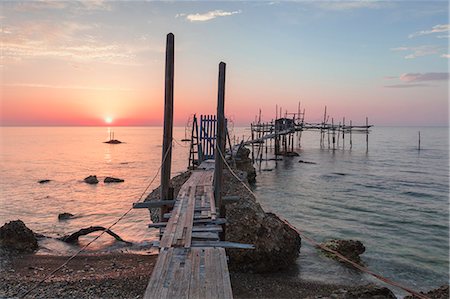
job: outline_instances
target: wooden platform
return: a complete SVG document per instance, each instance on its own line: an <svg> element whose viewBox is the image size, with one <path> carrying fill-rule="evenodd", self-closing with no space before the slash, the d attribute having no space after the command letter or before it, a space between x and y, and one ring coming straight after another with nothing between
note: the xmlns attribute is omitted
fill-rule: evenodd
<svg viewBox="0 0 450 299"><path fill-rule="evenodd" d="M214 170L211 162L207 162L201 165L204 169L193 171L191 176L180 190L167 224L157 224L162 236L159 243L160 253L145 293L144 298L232 298L232 292L227 263L227 259L224 247L234 243L219 241L219 234L222 230L217 218L212 185Z"/></svg>

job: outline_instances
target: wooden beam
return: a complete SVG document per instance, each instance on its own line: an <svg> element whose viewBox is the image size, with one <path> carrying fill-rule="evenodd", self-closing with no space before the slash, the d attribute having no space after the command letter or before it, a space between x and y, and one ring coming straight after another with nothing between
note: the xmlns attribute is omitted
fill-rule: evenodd
<svg viewBox="0 0 450 299"><path fill-rule="evenodd" d="M173 120L173 101L174 79L174 35L170 33L167 35L166 46L165 87L164 125L163 138L162 158L161 179L161 194L160 198L165 199L174 199L170 197L169 185L171 172L172 142ZM162 216L167 212L167 208L161 208L160 217L161 221L164 221Z"/></svg>
<svg viewBox="0 0 450 299"><path fill-rule="evenodd" d="M250 244L246 244L233 242L223 241L192 241L191 247L219 247L226 248L245 249L255 249L255 246Z"/></svg>
<svg viewBox="0 0 450 299"><path fill-rule="evenodd" d="M194 225L198 224L205 225L211 224L209 225L221 225L226 223L227 222L226 219L222 218L218 218L214 220L208 219L196 220L195 219L193 223ZM150 228L158 228L167 226L167 222L160 222L158 223L152 223L147 226Z"/></svg>
<svg viewBox="0 0 450 299"><path fill-rule="evenodd" d="M159 200L157 201L150 201L133 203L133 208L135 209L148 208L146 209L153 208L157 208L163 206L172 206L175 204L176 200Z"/></svg>

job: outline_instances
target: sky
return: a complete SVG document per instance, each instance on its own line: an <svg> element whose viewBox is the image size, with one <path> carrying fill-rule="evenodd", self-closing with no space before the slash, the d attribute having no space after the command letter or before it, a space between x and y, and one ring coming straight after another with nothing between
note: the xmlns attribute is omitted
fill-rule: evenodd
<svg viewBox="0 0 450 299"><path fill-rule="evenodd" d="M183 126L192 114L214 114L217 106L218 63L226 62L225 112L227 117L237 125L248 125L262 109L262 119L268 121L275 116L276 104L284 111L297 112L298 102L305 111L305 121L321 122L325 105L329 115L337 120L344 117L356 124L364 124L366 116L374 125L447 126L449 111L449 1L234 1L230 2L208 1L42 1L2 1L0 14L1 30L1 90L0 123L5 126L112 125L120 126L161 125L163 121L165 43L168 32L175 34L175 68L174 117L175 125Z"/></svg>

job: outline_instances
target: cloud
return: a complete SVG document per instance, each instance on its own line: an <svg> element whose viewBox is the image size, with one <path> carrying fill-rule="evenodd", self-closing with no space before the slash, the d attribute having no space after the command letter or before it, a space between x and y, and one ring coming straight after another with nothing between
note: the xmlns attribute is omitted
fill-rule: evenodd
<svg viewBox="0 0 450 299"><path fill-rule="evenodd" d="M428 73L405 73L398 76L387 76L383 79L392 80L399 79L402 83L390 85L386 85L383 87L390 88L403 88L426 87L430 87L431 85L424 83L420 83L422 82L441 81L445 81L449 80L449 73L447 72L437 73L439 72L432 72Z"/></svg>
<svg viewBox="0 0 450 299"><path fill-rule="evenodd" d="M413 82L434 81L444 81L449 79L449 73L447 72L444 72L440 73L405 73L401 75L400 75L399 79L404 82Z"/></svg>
<svg viewBox="0 0 450 299"><path fill-rule="evenodd" d="M186 16L186 19L192 22L203 22L211 20L218 17L230 16L235 14L239 14L242 12L241 10L237 11L229 11L229 12L221 10L213 10L215 11L210 11L202 14L198 13L194 14L190 14ZM177 14L178 18L179 16L183 16L186 14Z"/></svg>
<svg viewBox="0 0 450 299"><path fill-rule="evenodd" d="M387 85L383 87L388 88L406 88L423 87L428 87L431 85L423 84L395 84L393 85Z"/></svg>
<svg viewBox="0 0 450 299"><path fill-rule="evenodd" d="M450 54L442 54L441 57L444 58L450 59Z"/></svg>
<svg viewBox="0 0 450 299"><path fill-rule="evenodd" d="M406 51L413 52L403 57L406 59L413 59L419 57L439 54L444 48L440 46L434 45L421 45L423 46L407 47L403 47L391 48L391 51Z"/></svg>
<svg viewBox="0 0 450 299"><path fill-rule="evenodd" d="M335 10L339 11L359 9L378 9L390 6L390 4L386 2L367 0L360 0L358 1L331 1L319 2L317 3L318 7L323 9L330 10Z"/></svg>
<svg viewBox="0 0 450 299"><path fill-rule="evenodd" d="M427 35L435 33L439 33L446 32L450 31L450 25L448 24L444 24L440 25L440 24L432 27L432 29L419 31L409 35L409 38L413 38L419 36Z"/></svg>
<svg viewBox="0 0 450 299"><path fill-rule="evenodd" d="M148 40L138 39L132 43L109 42L98 38L98 34L100 27L96 24L85 24L73 22L62 22L60 26L56 26L51 22L35 22L31 23L24 23L17 26L5 25L0 32L0 37L2 40L2 63L6 64L13 63L27 59L40 59L44 58L61 59L65 60L72 64L80 62L84 63L97 62L124 65L135 65L137 57L141 53L149 51L154 51L161 52L157 48L150 46Z"/></svg>

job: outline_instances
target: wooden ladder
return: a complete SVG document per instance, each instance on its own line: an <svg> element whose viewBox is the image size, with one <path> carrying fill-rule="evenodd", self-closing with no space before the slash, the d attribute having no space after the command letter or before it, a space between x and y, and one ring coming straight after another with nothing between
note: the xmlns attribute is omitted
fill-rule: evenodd
<svg viewBox="0 0 450 299"><path fill-rule="evenodd" d="M196 115L194 114L192 125L191 137L190 148L189 160L188 165L188 169L190 169L194 170L201 162L202 158L202 154L201 147L199 143L198 125ZM197 154L197 158L196 160L196 156Z"/></svg>

